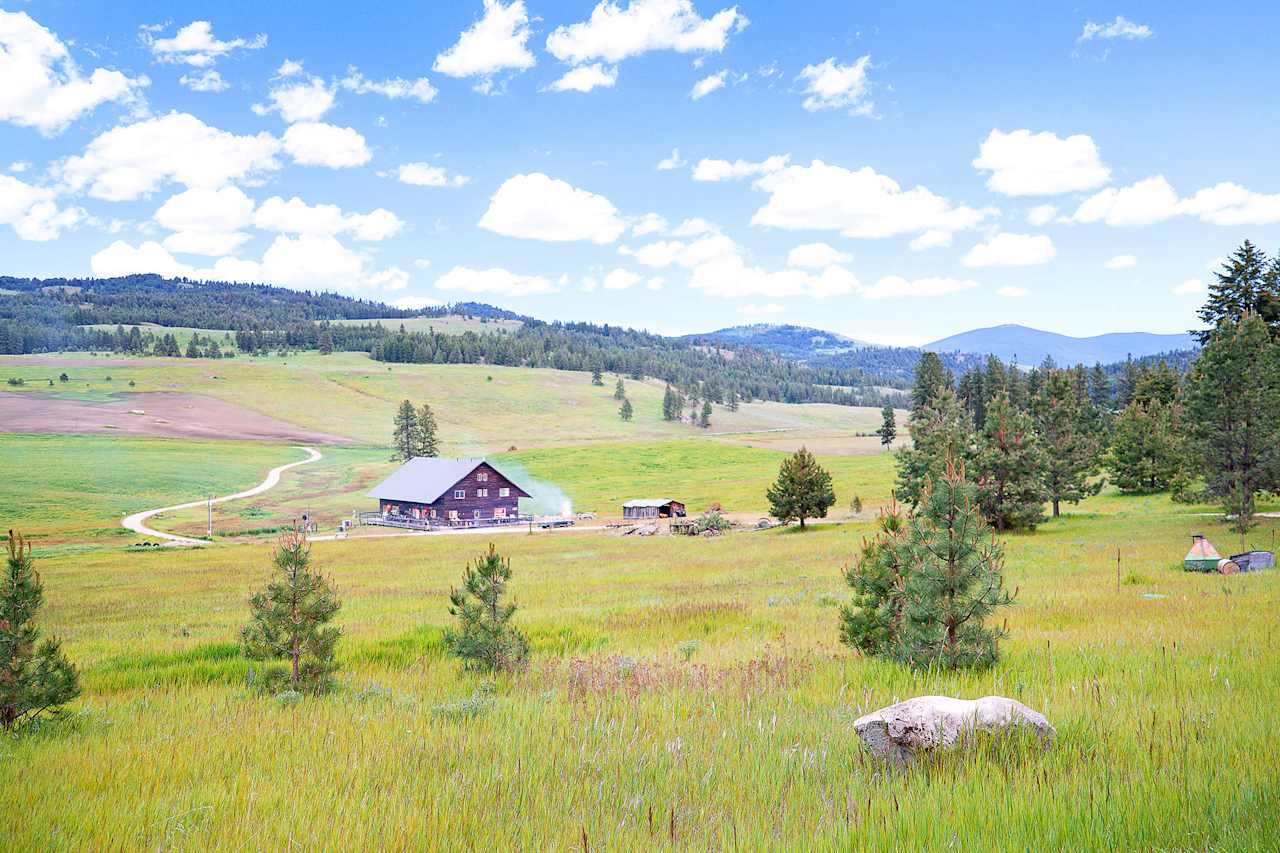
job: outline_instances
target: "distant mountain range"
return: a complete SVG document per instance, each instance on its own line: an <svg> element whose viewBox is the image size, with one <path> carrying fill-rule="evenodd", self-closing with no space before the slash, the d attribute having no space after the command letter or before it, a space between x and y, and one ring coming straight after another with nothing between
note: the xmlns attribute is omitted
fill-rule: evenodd
<svg viewBox="0 0 1280 853"><path fill-rule="evenodd" d="M1090 337L1078 338L1013 324L1006 324L961 333L925 345L923 349L939 352L952 352L994 355L1007 363L1016 362L1025 366L1040 364L1049 356L1062 367L1078 364L1112 363L1122 361L1132 355L1135 359L1170 352L1195 349L1197 344L1190 334L1157 334L1142 332L1111 333Z"/></svg>
<svg viewBox="0 0 1280 853"><path fill-rule="evenodd" d="M704 334L686 335L683 339L720 344L727 347L748 346L767 351L792 360L811 362L818 356L831 356L846 353L873 345L846 336L809 327L760 323L731 327Z"/></svg>

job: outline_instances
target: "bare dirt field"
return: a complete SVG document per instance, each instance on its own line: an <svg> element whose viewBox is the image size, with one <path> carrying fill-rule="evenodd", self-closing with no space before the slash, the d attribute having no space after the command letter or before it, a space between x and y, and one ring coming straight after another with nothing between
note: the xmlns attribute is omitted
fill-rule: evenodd
<svg viewBox="0 0 1280 853"><path fill-rule="evenodd" d="M202 395L165 392L120 393L106 401L87 401L55 397L36 393L0 394L0 432L50 434L101 434L114 432L123 434L168 437L251 440L310 443L347 443L351 438L310 430L231 403Z"/></svg>

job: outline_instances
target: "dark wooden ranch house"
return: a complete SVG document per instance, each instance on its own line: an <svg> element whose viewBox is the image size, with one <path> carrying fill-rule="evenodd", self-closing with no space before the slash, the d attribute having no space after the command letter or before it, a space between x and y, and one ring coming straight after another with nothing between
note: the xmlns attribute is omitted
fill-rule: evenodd
<svg viewBox="0 0 1280 853"><path fill-rule="evenodd" d="M379 515L389 519L400 519L425 525L484 524L509 522L519 518L518 499L531 496L483 459L449 459L417 457L406 462L388 478L367 494L379 501Z"/></svg>

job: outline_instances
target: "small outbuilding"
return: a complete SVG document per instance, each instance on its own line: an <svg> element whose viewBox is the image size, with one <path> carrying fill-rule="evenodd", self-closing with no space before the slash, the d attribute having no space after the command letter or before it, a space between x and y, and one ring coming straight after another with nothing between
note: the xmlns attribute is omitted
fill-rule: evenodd
<svg viewBox="0 0 1280 853"><path fill-rule="evenodd" d="M1210 542L1201 534L1193 534L1192 539L1192 545L1184 560L1184 569L1188 571L1207 572L1216 572L1222 556Z"/></svg>
<svg viewBox="0 0 1280 853"><path fill-rule="evenodd" d="M642 519L686 517L686 508L684 503L670 498L661 498L659 499L641 499L629 501L623 504L623 519Z"/></svg>

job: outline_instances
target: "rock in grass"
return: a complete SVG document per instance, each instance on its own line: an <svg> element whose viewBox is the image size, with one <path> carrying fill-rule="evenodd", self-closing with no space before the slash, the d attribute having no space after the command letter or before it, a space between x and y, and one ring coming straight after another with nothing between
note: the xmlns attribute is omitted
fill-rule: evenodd
<svg viewBox="0 0 1280 853"><path fill-rule="evenodd" d="M878 758L894 766L905 767L923 754L965 743L973 733L1003 734L1029 730L1045 742L1052 741L1056 730L1043 715L1021 703L1005 697L991 696L975 700L964 700L941 696L925 696L904 701L868 714L855 721L854 729L866 747Z"/></svg>

